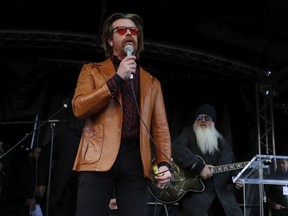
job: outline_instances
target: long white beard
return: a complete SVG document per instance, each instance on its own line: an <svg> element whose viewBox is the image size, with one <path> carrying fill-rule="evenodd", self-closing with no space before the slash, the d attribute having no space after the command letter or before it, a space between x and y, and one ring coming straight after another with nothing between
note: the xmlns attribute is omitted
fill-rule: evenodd
<svg viewBox="0 0 288 216"><path fill-rule="evenodd" d="M196 120L193 126L196 137L196 138L198 146L203 154L208 154L206 153L213 154L217 151L218 151L218 139L221 135L220 134L215 127L214 121L213 123L212 121L211 127L201 127L197 124Z"/></svg>

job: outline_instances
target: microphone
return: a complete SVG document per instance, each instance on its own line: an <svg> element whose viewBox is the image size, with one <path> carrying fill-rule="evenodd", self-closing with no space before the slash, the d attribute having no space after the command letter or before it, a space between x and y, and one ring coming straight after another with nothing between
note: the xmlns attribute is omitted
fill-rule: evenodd
<svg viewBox="0 0 288 216"><path fill-rule="evenodd" d="M125 52L127 56L131 56L134 50L133 46L131 45L126 45L124 48L124 52Z"/></svg>
<svg viewBox="0 0 288 216"><path fill-rule="evenodd" d="M63 105L64 108L68 108L69 104L69 98L66 98L66 99L62 101Z"/></svg>
<svg viewBox="0 0 288 216"><path fill-rule="evenodd" d="M131 56L134 50L134 47L131 45L127 45L124 47L124 51L126 54L126 56ZM130 76L130 79L133 79L133 74L131 72Z"/></svg>

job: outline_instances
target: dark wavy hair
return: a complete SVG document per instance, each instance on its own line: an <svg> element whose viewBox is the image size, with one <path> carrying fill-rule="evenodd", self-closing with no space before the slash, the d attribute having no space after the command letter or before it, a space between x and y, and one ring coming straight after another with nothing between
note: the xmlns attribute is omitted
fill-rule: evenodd
<svg viewBox="0 0 288 216"><path fill-rule="evenodd" d="M137 28L138 28L137 39L138 37L138 42L137 53L135 53L136 57L139 57L140 53L144 50L143 33L143 21L141 17L139 15L131 13L115 13L111 15L105 20L103 27L102 35L101 40L102 38L102 46L105 52L106 57L110 57L113 53L113 49L108 42L111 36L112 30L112 23L117 20L120 19L129 19L134 22Z"/></svg>

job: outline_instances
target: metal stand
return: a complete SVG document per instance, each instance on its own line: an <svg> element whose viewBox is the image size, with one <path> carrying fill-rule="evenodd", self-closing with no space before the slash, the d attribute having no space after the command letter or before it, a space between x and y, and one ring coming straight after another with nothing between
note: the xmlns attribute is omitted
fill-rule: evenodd
<svg viewBox="0 0 288 216"><path fill-rule="evenodd" d="M68 99L67 99L63 102L63 106L51 116L47 120L43 121L38 121L14 122L0 122L0 124L18 124L23 123L27 124L34 123L41 123L38 127L34 126L34 128L31 132L27 134L18 142L8 150L0 156L0 160L10 152L18 146L25 140L33 134L45 124L48 123L50 123L51 131L51 148L50 153L49 170L48 181L47 190L46 211L46 215L44 216L48 216L49 212L50 191L51 179L52 167L53 155L54 135L54 128L57 122L69 122L66 120L51 119L63 110L68 108Z"/></svg>
<svg viewBox="0 0 288 216"><path fill-rule="evenodd" d="M37 121L37 123L40 122L41 124L37 127L33 129L30 133L25 134L25 136L18 142L8 150L0 156L0 159L7 155L10 152L17 147L24 141L33 134L34 134L34 132L41 128L41 127L47 123L65 122L67 122L67 120L61 120L55 119L57 120L51 119L63 110L68 108L68 106L67 102L65 103L64 103L62 107L49 118L47 120L43 121ZM26 124L35 123L35 121L29 121L23 122L19 121L21 122L0 122L0 124L6 125L13 124Z"/></svg>
<svg viewBox="0 0 288 216"><path fill-rule="evenodd" d="M46 207L46 212L45 216L48 216L49 214L49 205L50 201L51 185L52 168L53 159L53 155L54 139L54 134L55 130L54 129L56 124L54 123L56 122L52 122L51 124L50 122L51 136L51 146L50 151L49 168L48 181L47 186L47 190Z"/></svg>

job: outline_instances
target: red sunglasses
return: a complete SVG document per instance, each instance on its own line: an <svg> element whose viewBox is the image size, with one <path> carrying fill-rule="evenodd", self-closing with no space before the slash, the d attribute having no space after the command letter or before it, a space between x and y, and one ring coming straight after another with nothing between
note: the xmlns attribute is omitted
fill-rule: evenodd
<svg viewBox="0 0 288 216"><path fill-rule="evenodd" d="M137 35L138 31L138 28L136 27L131 27L119 26L112 29L112 31L113 33L115 29L116 31L119 35L123 35L126 34L126 33L129 28L130 33L133 35Z"/></svg>

